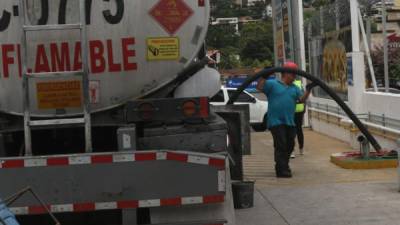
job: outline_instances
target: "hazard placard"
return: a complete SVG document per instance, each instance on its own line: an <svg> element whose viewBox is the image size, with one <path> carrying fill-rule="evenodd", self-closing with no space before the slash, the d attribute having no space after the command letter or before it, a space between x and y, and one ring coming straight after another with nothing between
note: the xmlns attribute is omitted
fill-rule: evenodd
<svg viewBox="0 0 400 225"><path fill-rule="evenodd" d="M175 60L179 59L180 53L180 48L179 39L176 37L163 37L159 38L148 38L147 41L147 58L149 61L162 60Z"/></svg>
<svg viewBox="0 0 400 225"><path fill-rule="evenodd" d="M171 35L175 34L180 28L194 13L192 9L182 0L159 0L159 2L151 9L149 13L167 32Z"/></svg>
<svg viewBox="0 0 400 225"><path fill-rule="evenodd" d="M81 81L77 80L71 80L69 81L45 82L39 82L36 84L37 94L38 109L44 110L45 109L57 109L74 108L78 108L82 106L82 90Z"/></svg>

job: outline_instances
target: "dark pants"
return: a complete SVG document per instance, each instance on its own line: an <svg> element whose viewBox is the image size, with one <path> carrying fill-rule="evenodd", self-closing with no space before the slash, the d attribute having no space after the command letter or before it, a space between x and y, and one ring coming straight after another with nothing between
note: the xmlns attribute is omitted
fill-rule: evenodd
<svg viewBox="0 0 400 225"><path fill-rule="evenodd" d="M293 127L285 125L281 125L270 128L270 130L272 134L274 142L274 147L275 169L277 173L279 173L283 171L290 171L289 162L290 156L294 149L296 133L296 131L295 127Z"/></svg>
<svg viewBox="0 0 400 225"><path fill-rule="evenodd" d="M297 138L300 150L301 149L303 149L304 145L304 136L302 127L303 125L304 116L304 112L300 112L302 113L295 113L295 118L296 130Z"/></svg>

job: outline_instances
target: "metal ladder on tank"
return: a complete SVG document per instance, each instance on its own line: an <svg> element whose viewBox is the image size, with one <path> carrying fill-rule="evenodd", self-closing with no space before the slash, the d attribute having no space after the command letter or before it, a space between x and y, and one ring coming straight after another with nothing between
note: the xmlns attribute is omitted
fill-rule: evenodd
<svg viewBox="0 0 400 225"><path fill-rule="evenodd" d="M24 123L25 151L25 156L30 156L33 154L32 149L32 138L31 131L33 127L53 127L69 125L73 125L75 126L84 124L85 132L85 150L87 153L92 152L91 121L90 110L89 83L88 50L87 35L87 31L85 19L85 0L79 0L79 10L80 18L78 24L46 25L27 25L26 22L26 0L19 0L19 6L22 26L21 49L22 76ZM27 32L53 31L68 30L80 30L82 67L82 70L78 71L53 72L43 73L32 73L27 71ZM81 97L83 100L83 117L75 118L61 118L48 120L40 119L31 120L31 113L29 91L29 80L33 79L50 78L74 78L76 77L80 77L82 81L81 89L83 93Z"/></svg>

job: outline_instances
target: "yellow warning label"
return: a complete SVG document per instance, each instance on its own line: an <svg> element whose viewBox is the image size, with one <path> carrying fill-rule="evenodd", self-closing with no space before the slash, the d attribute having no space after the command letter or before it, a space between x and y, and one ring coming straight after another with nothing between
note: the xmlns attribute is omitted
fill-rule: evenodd
<svg viewBox="0 0 400 225"><path fill-rule="evenodd" d="M164 60L175 60L179 59L180 55L180 47L179 38L175 37L164 37L160 38L148 38L147 41L147 58L149 61Z"/></svg>
<svg viewBox="0 0 400 225"><path fill-rule="evenodd" d="M37 93L38 109L55 109L74 108L78 108L82 106L82 94L81 81L77 80L73 80L69 81L49 82L41 82L36 84L37 89Z"/></svg>

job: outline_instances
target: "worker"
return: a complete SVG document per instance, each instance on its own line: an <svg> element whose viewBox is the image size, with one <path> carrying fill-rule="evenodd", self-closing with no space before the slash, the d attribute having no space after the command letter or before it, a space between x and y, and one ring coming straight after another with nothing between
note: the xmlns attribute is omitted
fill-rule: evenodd
<svg viewBox="0 0 400 225"><path fill-rule="evenodd" d="M305 111L305 104L302 102L297 102L295 110L295 114L294 118L296 127L296 134L299 147L299 151L300 155L303 155L304 153L304 143L303 124L304 117ZM296 79L294 82L294 83L300 90L304 91L304 90L301 79ZM291 156L291 158L294 158L295 156L294 151Z"/></svg>
<svg viewBox="0 0 400 225"><path fill-rule="evenodd" d="M269 104L268 115L268 127L272 134L274 142L274 150L275 168L276 176L280 178L289 178L293 176L289 165L290 156L293 151L294 147L296 132L294 118L296 102L302 102L304 103L309 96L311 89L316 85L313 83L308 84L304 93L295 85L293 83L296 77L296 74L287 73L283 73L281 79L271 80L260 79L256 88L267 96ZM286 62L283 66L284 68L297 69L297 65L293 62Z"/></svg>

